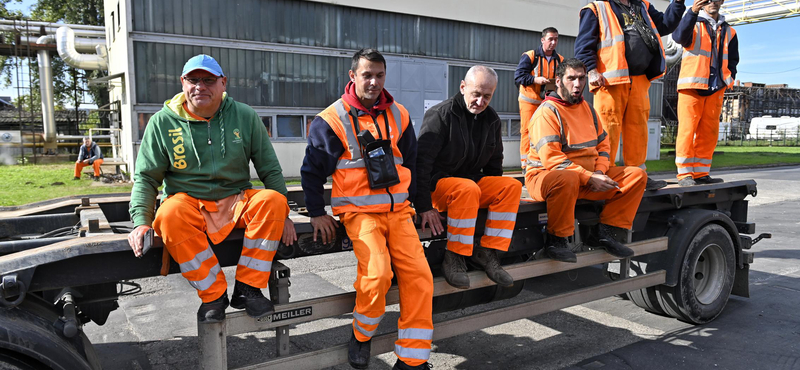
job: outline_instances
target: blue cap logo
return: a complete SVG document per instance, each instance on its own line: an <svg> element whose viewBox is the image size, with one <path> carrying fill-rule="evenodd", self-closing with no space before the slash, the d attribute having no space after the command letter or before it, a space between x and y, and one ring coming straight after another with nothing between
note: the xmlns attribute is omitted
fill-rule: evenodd
<svg viewBox="0 0 800 370"><path fill-rule="evenodd" d="M201 54L193 57L187 61L183 68L182 77L193 71L199 69L204 70L216 76L220 77L224 76L222 69L215 59L209 55Z"/></svg>

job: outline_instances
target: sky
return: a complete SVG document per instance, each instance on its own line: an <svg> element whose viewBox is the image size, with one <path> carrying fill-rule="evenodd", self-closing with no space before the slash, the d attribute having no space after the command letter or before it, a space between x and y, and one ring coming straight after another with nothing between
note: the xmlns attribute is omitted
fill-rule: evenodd
<svg viewBox="0 0 800 370"><path fill-rule="evenodd" d="M739 40L740 62L736 78L742 82L756 82L770 84L786 84L794 88L800 88L800 31L800 17L791 18L760 23L735 26ZM26 13L30 13L30 6L36 2L33 0L24 0L21 4L13 2L6 5L10 9L19 9ZM0 96L16 96L16 90L12 87L0 87Z"/></svg>

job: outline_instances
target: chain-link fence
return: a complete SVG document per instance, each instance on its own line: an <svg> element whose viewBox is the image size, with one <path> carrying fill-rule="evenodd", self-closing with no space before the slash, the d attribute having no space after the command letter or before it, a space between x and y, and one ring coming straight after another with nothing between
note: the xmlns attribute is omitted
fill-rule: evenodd
<svg viewBox="0 0 800 370"><path fill-rule="evenodd" d="M800 146L800 127L792 128L771 129L755 128L748 130L736 127L730 127L726 126L720 128L718 139L718 146ZM663 146L674 146L677 138L677 126L670 125L662 128L661 142Z"/></svg>

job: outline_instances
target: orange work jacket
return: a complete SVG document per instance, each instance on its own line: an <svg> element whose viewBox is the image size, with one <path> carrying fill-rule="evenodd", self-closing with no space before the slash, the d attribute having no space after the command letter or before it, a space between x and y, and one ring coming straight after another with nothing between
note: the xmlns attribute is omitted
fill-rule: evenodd
<svg viewBox="0 0 800 370"><path fill-rule="evenodd" d="M722 57L722 68L721 72L726 85L730 87L733 83L732 73L728 67L728 56L729 44L737 32L731 27L724 24L716 33L716 39L713 45L719 45L722 41L722 56L718 55L718 50L712 50L712 40L708 29L710 26L705 22L699 21L695 24L692 45L683 51L680 74L677 83L677 90L692 89L708 90L709 86L710 69L711 65L718 65L718 58ZM727 33L722 31L727 29Z"/></svg>
<svg viewBox="0 0 800 370"><path fill-rule="evenodd" d="M558 63L563 62L563 56L557 54L558 60L555 58L551 58L549 62L545 56L539 56L538 59L535 55L536 50L530 50L525 53L530 59L534 67L530 74L535 77L544 77L549 79L556 78L555 69ZM519 88L519 92L518 101L536 105L541 104L541 93L544 85L532 84L528 86L520 85Z"/></svg>

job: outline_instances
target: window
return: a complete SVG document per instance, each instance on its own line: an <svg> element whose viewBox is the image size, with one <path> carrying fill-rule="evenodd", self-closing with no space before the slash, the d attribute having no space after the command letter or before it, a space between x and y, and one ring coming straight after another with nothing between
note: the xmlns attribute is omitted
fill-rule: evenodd
<svg viewBox="0 0 800 370"><path fill-rule="evenodd" d="M271 115L266 117L262 117L262 122L264 125L268 133L268 135L271 139L273 136L272 119Z"/></svg>
<svg viewBox="0 0 800 370"><path fill-rule="evenodd" d="M511 119L510 122L511 125L510 130L510 137L519 137L520 127L520 120L518 119Z"/></svg>
<svg viewBox="0 0 800 370"><path fill-rule="evenodd" d="M138 137L140 141L143 137L143 136L146 126L153 115L153 113L138 113Z"/></svg>
<svg viewBox="0 0 800 370"><path fill-rule="evenodd" d="M303 138L303 132L305 131L303 128L303 116L299 115L277 115L277 139L286 138Z"/></svg>

